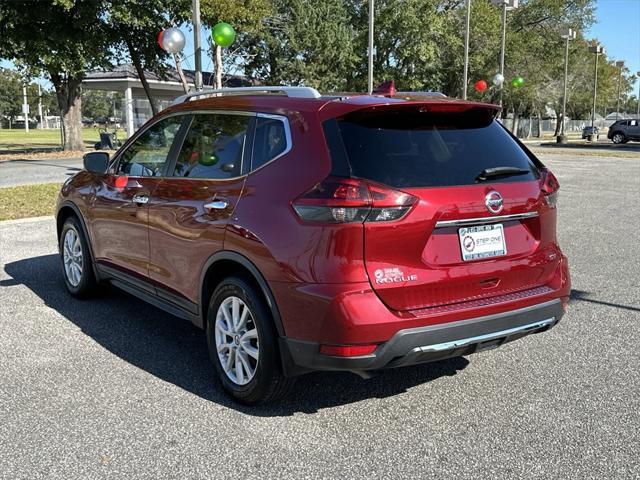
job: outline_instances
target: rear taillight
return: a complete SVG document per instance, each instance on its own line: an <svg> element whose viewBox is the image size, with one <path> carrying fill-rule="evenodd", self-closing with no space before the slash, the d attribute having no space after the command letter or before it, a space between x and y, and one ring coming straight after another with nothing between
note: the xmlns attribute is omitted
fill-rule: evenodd
<svg viewBox="0 0 640 480"><path fill-rule="evenodd" d="M417 200L416 196L381 185L357 179L334 177L328 177L295 200L292 205L299 217L305 221L331 223L355 223L399 220L406 214Z"/></svg>
<svg viewBox="0 0 640 480"><path fill-rule="evenodd" d="M376 343L368 345L320 345L320 353L325 355L343 357L352 357L368 355L374 352L377 347Z"/></svg>
<svg viewBox="0 0 640 480"><path fill-rule="evenodd" d="M541 189L545 197L547 203L550 207L554 208L556 207L559 191L560 186L558 181L554 174L549 170L545 168L540 170L541 175L540 179L541 185Z"/></svg>

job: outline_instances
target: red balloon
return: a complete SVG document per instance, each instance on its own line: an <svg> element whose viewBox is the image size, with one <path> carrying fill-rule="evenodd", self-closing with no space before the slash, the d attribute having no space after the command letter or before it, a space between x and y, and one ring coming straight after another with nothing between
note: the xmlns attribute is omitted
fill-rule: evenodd
<svg viewBox="0 0 640 480"><path fill-rule="evenodd" d="M157 38L157 42L161 49L164 49L163 44L162 45L163 40L164 30L161 30L158 34Z"/></svg>
<svg viewBox="0 0 640 480"><path fill-rule="evenodd" d="M483 80L477 80L479 81L475 82L475 87L476 91L480 92L484 92L487 88L487 82Z"/></svg>

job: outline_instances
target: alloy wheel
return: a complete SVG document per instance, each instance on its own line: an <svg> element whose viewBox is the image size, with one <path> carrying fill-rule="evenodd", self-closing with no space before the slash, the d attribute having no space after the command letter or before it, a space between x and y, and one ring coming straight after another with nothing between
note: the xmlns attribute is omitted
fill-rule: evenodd
<svg viewBox="0 0 640 480"><path fill-rule="evenodd" d="M245 385L250 382L255 375L259 357L259 340L254 318L247 304L241 299L235 296L229 296L222 301L216 314L214 330L217 353L219 362L228 378L237 385Z"/></svg>
<svg viewBox="0 0 640 480"><path fill-rule="evenodd" d="M78 234L76 230L71 227L65 234L63 242L63 261L66 278L73 287L77 287L79 285L82 278L83 264L83 255L81 242Z"/></svg>

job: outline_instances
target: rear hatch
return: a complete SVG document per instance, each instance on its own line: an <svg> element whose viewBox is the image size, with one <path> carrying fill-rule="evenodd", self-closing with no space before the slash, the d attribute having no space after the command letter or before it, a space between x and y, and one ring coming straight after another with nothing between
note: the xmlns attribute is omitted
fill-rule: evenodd
<svg viewBox="0 0 640 480"><path fill-rule="evenodd" d="M486 106L448 103L441 105L389 105L366 108L325 122L325 132L335 170L377 185L384 185L416 197L409 211L402 218L391 221L364 221L364 261L373 289L387 306L396 310L422 309L498 296L543 286L551 280L560 258L555 241L555 210L541 189L547 171L494 119L495 110Z"/></svg>

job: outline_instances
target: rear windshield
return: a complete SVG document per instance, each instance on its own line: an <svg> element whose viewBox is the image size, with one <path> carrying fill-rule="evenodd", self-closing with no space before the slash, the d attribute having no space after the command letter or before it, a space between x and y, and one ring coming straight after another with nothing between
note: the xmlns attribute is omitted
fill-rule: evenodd
<svg viewBox="0 0 640 480"><path fill-rule="evenodd" d="M511 167L528 170L528 173L491 178L491 183L502 182L529 181L538 178L537 169L532 160L518 144L493 118L493 114L485 109L448 113L437 113L412 109L413 110L360 111L342 118L329 120L324 123L325 136L331 154L334 175L351 176L368 179L396 187L424 187L469 185L477 183L477 177L485 168L500 167Z"/></svg>

